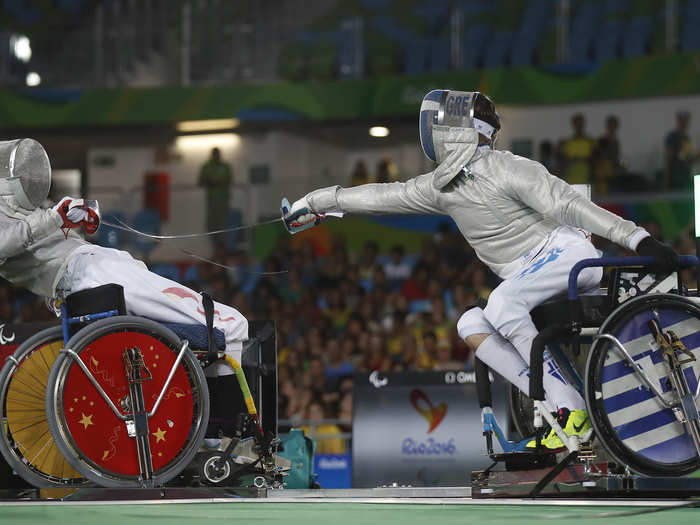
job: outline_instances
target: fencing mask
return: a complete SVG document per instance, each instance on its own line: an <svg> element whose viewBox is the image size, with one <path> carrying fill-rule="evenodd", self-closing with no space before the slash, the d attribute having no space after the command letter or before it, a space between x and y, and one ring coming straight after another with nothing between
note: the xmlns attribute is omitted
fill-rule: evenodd
<svg viewBox="0 0 700 525"><path fill-rule="evenodd" d="M487 96L479 92L470 92L446 90L432 90L424 98L421 105L419 127L422 150L428 158L438 163L445 159L444 143L447 129L474 129L480 134L487 138L493 147L497 133L500 128L500 119L493 103Z"/></svg>
<svg viewBox="0 0 700 525"><path fill-rule="evenodd" d="M0 141L0 195L13 197L17 204L28 211L39 207L48 196L51 182L51 169L49 160L46 152L40 143L32 139L27 138L8 141Z"/></svg>

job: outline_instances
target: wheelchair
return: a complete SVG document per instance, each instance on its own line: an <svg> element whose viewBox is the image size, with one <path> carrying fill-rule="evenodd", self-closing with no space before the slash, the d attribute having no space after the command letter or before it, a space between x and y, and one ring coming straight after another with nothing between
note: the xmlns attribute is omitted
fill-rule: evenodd
<svg viewBox="0 0 700 525"><path fill-rule="evenodd" d="M586 478L614 477L629 480L635 477L672 477L683 476L700 469L700 383L700 298L689 296L675 273L670 276L657 276L645 270L654 260L648 257L585 259L573 267L569 277L568 298L545 303L532 310L531 315L539 331L531 350L529 398L512 387L508 395L510 418L521 439L510 440L493 414L488 367L478 359L475 364L476 380L487 451L494 463L475 478L480 482L497 463L503 462L510 471L554 467L539 482L531 495L535 495L574 461L580 461ZM543 365L546 350L550 352L561 372L582 393L593 428L581 439L567 436L544 406ZM588 267L612 267L607 294L579 297L577 282L579 272ZM561 437L566 449L561 455L546 453L540 447L545 420ZM681 268L698 265L697 257L681 256ZM599 455L609 461L603 470L592 461ZM538 448L529 452L525 446L534 435ZM503 453L494 453L494 436L500 445Z"/></svg>
<svg viewBox="0 0 700 525"><path fill-rule="evenodd" d="M7 361L0 372L0 420L5 422L0 437L0 451L15 472L31 484L40 488L54 487L75 488L91 485L113 488L154 487L165 485L191 464L204 440L209 418L209 393L203 368L217 359L224 359L234 368L258 441L264 481L281 478L268 459L275 453L275 439L263 435L263 429L240 363L223 352L223 333L213 329L213 301L205 296L203 302L208 326L172 324L167 326L149 319L127 315L121 286L105 285L97 288L71 294L61 306L62 325L41 331L23 343ZM212 464L221 471L225 459L219 458ZM196 354L189 346L196 341Z"/></svg>

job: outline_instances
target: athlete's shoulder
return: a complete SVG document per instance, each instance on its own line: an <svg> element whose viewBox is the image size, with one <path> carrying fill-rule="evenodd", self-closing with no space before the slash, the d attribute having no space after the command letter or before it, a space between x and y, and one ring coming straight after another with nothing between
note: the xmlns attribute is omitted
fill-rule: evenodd
<svg viewBox="0 0 700 525"><path fill-rule="evenodd" d="M503 170L512 171L520 173L531 173L534 175L547 173L546 169L543 165L536 161L525 157L514 154L506 150L493 150L484 155L484 160L493 167L498 167Z"/></svg>

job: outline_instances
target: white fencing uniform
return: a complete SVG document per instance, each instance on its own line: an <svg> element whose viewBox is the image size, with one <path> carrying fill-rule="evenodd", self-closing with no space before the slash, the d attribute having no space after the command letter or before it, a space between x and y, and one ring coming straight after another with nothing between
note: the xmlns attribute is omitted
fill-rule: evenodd
<svg viewBox="0 0 700 525"><path fill-rule="evenodd" d="M476 355L493 369L498 371L524 392L528 392L529 364L531 344L538 332L529 314L534 307L551 298L565 292L568 288L569 273L573 265L582 259L599 257L599 253L587 239L584 233L567 227L560 227L552 233L546 244L536 256L525 257L517 269L494 289L489 297L486 309L474 308L469 310L460 318L457 328L461 338L476 334L501 334L495 337L491 336L478 348ZM547 351L545 355L543 380L549 408L566 407L570 409L585 409L585 404L578 392L567 383L559 368ZM579 275L579 287L583 293L597 292L602 273L602 268L587 268ZM517 357L512 354L517 351Z"/></svg>
<svg viewBox="0 0 700 525"><path fill-rule="evenodd" d="M127 252L89 244L79 248L72 253L65 272L58 284L57 293L63 295L109 283L120 284L124 289L126 307L128 313L159 321L178 323L205 324L205 318L201 295L186 287L149 271L143 262L135 259ZM214 327L220 329L224 333L226 342L226 353L240 361L242 344L248 337L248 323L245 317L234 308L214 302ZM217 364L218 371L222 374L232 373L231 367L224 364Z"/></svg>
<svg viewBox="0 0 700 525"><path fill-rule="evenodd" d="M63 219L52 209L24 210L7 197L0 197L0 276L41 296L47 297L64 296L70 293L110 283L123 285L128 313L164 322L206 324L200 294L149 271L143 262L133 259L129 253L90 244L71 231L67 238L60 229ZM214 326L224 332L226 343L226 352L240 361L242 342L248 339L248 323L244 316L234 308L215 302ZM232 374L229 365L217 363L207 373Z"/></svg>
<svg viewBox="0 0 700 525"><path fill-rule="evenodd" d="M531 342L537 333L529 313L533 307L566 290L569 271L578 260L599 255L579 229L594 233L634 250L639 242L649 235L644 229L601 208L582 196L562 180L550 174L541 164L505 151L495 151L485 146L476 147L479 135L476 130L467 128L448 128L445 141L452 150L434 172L419 176L404 183L370 184L349 188L336 186L313 191L295 203L292 210L305 206L314 214L333 212L364 213L433 213L450 215L479 258L504 280L492 293L484 311L470 310L460 322L460 335L498 334L502 337L487 337L476 355L526 393ZM544 385L550 407L563 406L572 409L583 408L583 400L556 369L552 360L548 358L545 363ZM601 274L600 268L583 271L578 286L584 290L597 287ZM449 173L449 166L464 166Z"/></svg>

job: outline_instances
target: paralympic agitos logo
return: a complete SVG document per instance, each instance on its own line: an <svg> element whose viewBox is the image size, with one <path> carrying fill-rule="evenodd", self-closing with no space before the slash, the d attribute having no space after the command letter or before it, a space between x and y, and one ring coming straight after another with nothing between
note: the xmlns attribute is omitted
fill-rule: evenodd
<svg viewBox="0 0 700 525"><path fill-rule="evenodd" d="M446 403L441 403L435 406L428 397L422 390L416 388L411 391L410 396L411 403L417 412L421 414L429 423L429 427L427 433L430 433L438 427L445 417L448 408Z"/></svg>

